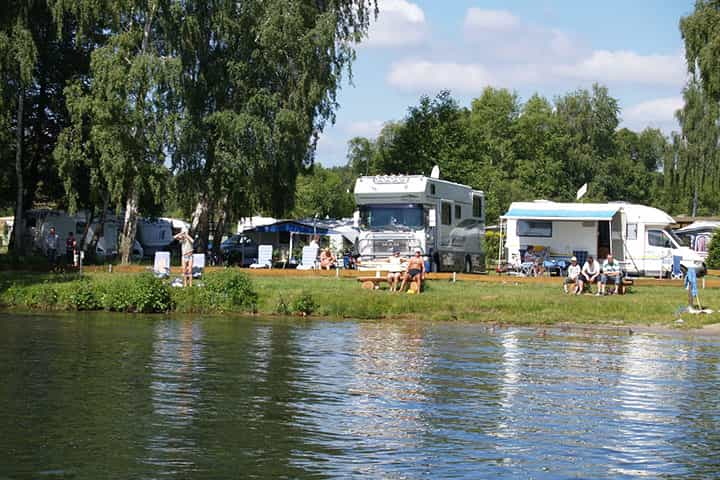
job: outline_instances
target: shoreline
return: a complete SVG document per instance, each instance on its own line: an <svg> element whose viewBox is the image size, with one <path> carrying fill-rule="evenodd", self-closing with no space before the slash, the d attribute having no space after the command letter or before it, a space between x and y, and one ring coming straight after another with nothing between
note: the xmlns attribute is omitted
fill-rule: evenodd
<svg viewBox="0 0 720 480"><path fill-rule="evenodd" d="M611 323L601 324L594 324L567 322L553 324L505 323L494 321L446 320L395 317L391 318L359 318L345 317L341 318L317 315L307 316L266 313L218 312L198 313L186 312L140 313L117 312L97 310L93 311L48 310L13 307L0 307L0 316L46 316L62 318L71 318L101 315L110 317L125 318L129 316L135 319L139 317L148 320L185 319L196 320L199 315L201 320L221 318L225 320L244 320L294 323L299 322L309 323L316 322L349 322L399 324L440 324L483 327L487 330L528 329L537 331L539 336L543 337L552 332L598 334L628 336L637 334L676 337L685 337L720 338L720 323L707 324L696 327L686 327L682 325L648 324L615 324Z"/></svg>

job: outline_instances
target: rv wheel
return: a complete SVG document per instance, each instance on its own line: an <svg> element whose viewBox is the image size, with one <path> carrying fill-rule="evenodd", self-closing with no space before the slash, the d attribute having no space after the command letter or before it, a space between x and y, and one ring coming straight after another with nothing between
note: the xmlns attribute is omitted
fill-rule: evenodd
<svg viewBox="0 0 720 480"><path fill-rule="evenodd" d="M472 273L472 266L471 261L469 257L466 257L465 260L464 272L467 273Z"/></svg>

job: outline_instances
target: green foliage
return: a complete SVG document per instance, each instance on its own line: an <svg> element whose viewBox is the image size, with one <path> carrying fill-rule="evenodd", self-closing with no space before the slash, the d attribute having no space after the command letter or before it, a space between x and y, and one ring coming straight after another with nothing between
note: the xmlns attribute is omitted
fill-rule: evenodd
<svg viewBox="0 0 720 480"><path fill-rule="evenodd" d="M351 175L348 168L339 167L327 169L315 164L311 171L298 177L297 188L295 194L295 208L292 215L296 218L311 218L317 214L321 219L327 216L331 218L342 218L351 216L354 208L354 201L352 193L354 186L354 179Z"/></svg>
<svg viewBox="0 0 720 480"><path fill-rule="evenodd" d="M720 229L714 233L711 242L708 248L708 255L706 261L707 267L715 269L720 269Z"/></svg>
<svg viewBox="0 0 720 480"><path fill-rule="evenodd" d="M291 306L289 304L281 294L278 298L276 307L275 308L275 313L282 315L290 315L292 312Z"/></svg>
<svg viewBox="0 0 720 480"><path fill-rule="evenodd" d="M87 310L88 311L101 309L101 300L96 287L88 280L82 279L67 285L62 289L67 291L66 295L64 299L70 308L79 311Z"/></svg>
<svg viewBox="0 0 720 480"><path fill-rule="evenodd" d="M310 316L319 306L312 296L309 292L302 292L292 303L292 311L297 314L303 316Z"/></svg>
<svg viewBox="0 0 720 480"><path fill-rule="evenodd" d="M209 307L219 310L226 310L230 311L239 309L250 312L254 312L257 306L258 296L249 277L245 274L234 270L228 270L220 272L214 272L206 276L203 288L205 292L204 297Z"/></svg>
<svg viewBox="0 0 720 480"><path fill-rule="evenodd" d="M484 239L484 249L486 257L486 266L488 270L491 270L497 262L500 240L502 236L499 232L493 231L486 231Z"/></svg>
<svg viewBox="0 0 720 480"><path fill-rule="evenodd" d="M170 311L172 304L168 284L148 273L138 275L128 276L114 276L99 285L101 293L101 303L104 309L111 311L127 312L156 313Z"/></svg>
<svg viewBox="0 0 720 480"><path fill-rule="evenodd" d="M556 98L553 103L535 94L523 105L516 94L505 89L488 88L466 108L459 106L445 90L433 98L421 97L418 105L410 108L401 123L387 123L376 140L353 138L349 145L348 168L357 173L369 167L370 174L410 173L428 173L434 164L439 165L442 178L465 184L484 191L486 198L486 221L493 224L512 202L540 198L559 201L573 201L577 189L585 183L589 184L588 200L598 201L619 200L664 206L662 175L658 172L671 152L668 142L659 130L648 129L640 133L618 129L620 114L617 100L611 97L605 87L594 85L591 90L578 90Z"/></svg>

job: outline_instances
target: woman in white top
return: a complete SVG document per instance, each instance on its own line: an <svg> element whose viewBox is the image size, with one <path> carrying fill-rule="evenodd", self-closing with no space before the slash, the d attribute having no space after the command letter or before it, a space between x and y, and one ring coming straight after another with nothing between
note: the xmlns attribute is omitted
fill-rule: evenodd
<svg viewBox="0 0 720 480"><path fill-rule="evenodd" d="M582 291L585 283L591 284L597 282L600 272L600 266L598 262L596 262L592 256L589 256L587 260L583 265L579 279L579 288L582 293Z"/></svg>

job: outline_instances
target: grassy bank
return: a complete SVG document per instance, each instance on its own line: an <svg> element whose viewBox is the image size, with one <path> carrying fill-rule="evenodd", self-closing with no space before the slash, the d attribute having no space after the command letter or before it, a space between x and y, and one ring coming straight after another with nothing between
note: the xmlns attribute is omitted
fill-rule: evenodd
<svg viewBox="0 0 720 480"><path fill-rule="evenodd" d="M676 313L687 301L686 291L678 287L658 286L638 286L629 295L605 297L584 296L576 297L563 295L559 283L518 283L510 279L504 283L430 281L424 294L413 295L363 290L355 280L329 277L248 277L235 269L207 274L201 286L190 289L175 288L146 274L93 273L85 276L18 273L6 275L0 283L0 304L7 308L55 310L100 310L134 312L160 312L213 313L226 312L291 315L305 315L335 318L390 319L411 318L442 321L474 321L510 324L547 325L567 322L598 325L619 324L672 325L681 316L685 327L720 322L720 314L697 316ZM720 288L700 290L700 297L705 305L718 309L720 305Z"/></svg>

